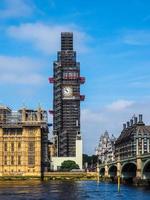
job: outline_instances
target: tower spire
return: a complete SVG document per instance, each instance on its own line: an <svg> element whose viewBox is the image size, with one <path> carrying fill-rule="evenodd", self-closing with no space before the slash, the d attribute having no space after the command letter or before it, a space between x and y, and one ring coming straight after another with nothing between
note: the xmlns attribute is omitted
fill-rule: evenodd
<svg viewBox="0 0 150 200"><path fill-rule="evenodd" d="M71 32L62 32L61 35L61 51L68 50L73 51L73 33Z"/></svg>

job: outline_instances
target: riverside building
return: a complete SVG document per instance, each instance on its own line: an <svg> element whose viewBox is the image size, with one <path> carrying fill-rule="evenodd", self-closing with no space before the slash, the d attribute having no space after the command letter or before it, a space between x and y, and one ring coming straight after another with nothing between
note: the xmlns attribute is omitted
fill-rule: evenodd
<svg viewBox="0 0 150 200"><path fill-rule="evenodd" d="M122 160L145 154L149 154L150 152L150 126L144 124L142 115L139 115L139 119L136 117L133 118L135 119L132 119L125 124L123 124L123 129L120 135L115 144L115 153L116 159L118 159Z"/></svg>
<svg viewBox="0 0 150 200"><path fill-rule="evenodd" d="M96 149L96 155L98 155L98 158L101 163L106 163L111 162L115 160L115 143L116 139L112 134L111 138L109 134L106 130L104 133L104 134L101 135L100 138L98 146Z"/></svg>
<svg viewBox="0 0 150 200"><path fill-rule="evenodd" d="M7 176L23 176L42 177L43 172L47 170L47 151L48 131L47 116L47 112L40 108L37 110L26 109L24 108L20 110L14 112L9 108L5 106L0 106L0 177Z"/></svg>
<svg viewBox="0 0 150 200"><path fill-rule="evenodd" d="M80 63L76 61L76 52L73 48L73 32L62 32L61 35L61 51L58 51L57 56L57 61L54 62L53 67L53 77L49 78L49 82L53 84L53 110L50 111L51 114L53 114L53 132L55 140L55 143L57 151L55 159L54 164L59 160L59 163L66 159L75 160L81 169L82 163L82 142L80 130L80 101L84 101L85 96L80 94L80 85L85 82L85 78L80 76Z"/></svg>

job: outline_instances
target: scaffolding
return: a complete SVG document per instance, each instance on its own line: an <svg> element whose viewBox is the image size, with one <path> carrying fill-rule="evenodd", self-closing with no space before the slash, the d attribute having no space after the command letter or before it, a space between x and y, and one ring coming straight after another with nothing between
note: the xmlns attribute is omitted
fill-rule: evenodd
<svg viewBox="0 0 150 200"><path fill-rule="evenodd" d="M57 56L57 61L54 61L53 70L53 77L49 77L49 83L53 84L53 109L49 111L53 116L53 132L57 133L58 139L58 156L75 156L75 146L76 136L79 131L80 133L80 101L84 101L85 97L84 95L80 95L80 85L85 83L85 77L80 77L80 63L76 61L76 51L73 50L73 33L69 32L64 32L66 33L61 33L61 51L58 51ZM73 95L66 97L63 93L64 87L70 87Z"/></svg>
<svg viewBox="0 0 150 200"><path fill-rule="evenodd" d="M33 124L41 122L43 123L47 123L48 121L47 112L43 110L40 109L36 110L23 109L18 111L12 111L8 108L4 107L0 107L0 125L13 125L27 123Z"/></svg>

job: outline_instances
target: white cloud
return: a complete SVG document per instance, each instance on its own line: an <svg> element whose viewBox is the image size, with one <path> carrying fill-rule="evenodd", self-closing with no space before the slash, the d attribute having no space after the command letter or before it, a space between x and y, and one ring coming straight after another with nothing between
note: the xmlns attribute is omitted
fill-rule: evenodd
<svg viewBox="0 0 150 200"><path fill-rule="evenodd" d="M39 62L39 60L37 60L27 57L23 56L21 57L13 56L15 57L10 56L0 55L0 69L1 73L4 71L9 71L7 72L12 71L10 72L19 71L17 72L22 71L20 72L24 71L24 72L29 70L33 71L31 70L37 69L41 67L42 63Z"/></svg>
<svg viewBox="0 0 150 200"><path fill-rule="evenodd" d="M8 35L16 39L16 40L20 40L31 43L33 47L37 50L39 50L47 54L52 54L57 52L60 48L60 34L61 32L70 31L74 32L75 48L80 52L84 52L88 50L86 43L89 39L90 38L86 33L79 30L79 28L74 25L48 25L41 23L25 23L27 24L22 24L19 26L12 26L8 28Z"/></svg>
<svg viewBox="0 0 150 200"><path fill-rule="evenodd" d="M10 74L6 73L8 74L1 74L0 77L1 83L5 83L10 84L8 83L19 84L33 85L37 85L38 83L38 85L43 83L44 81L44 77L40 76L42 75L36 74L30 74L26 76L27 75L21 74L23 75L17 74Z"/></svg>
<svg viewBox="0 0 150 200"><path fill-rule="evenodd" d="M93 153L95 148L97 144L96 145L98 138L99 132L101 129L101 125L104 124L105 120L105 117L100 112L96 112L90 109L84 109L82 110L81 111L81 125L82 135L84 147L84 152L89 153Z"/></svg>
<svg viewBox="0 0 150 200"><path fill-rule="evenodd" d="M134 104L134 101L122 100L118 100L114 102L113 102L109 105L106 106L108 110L109 109L111 111L121 111L126 109L130 107Z"/></svg>
<svg viewBox="0 0 150 200"><path fill-rule="evenodd" d="M89 109L83 109L82 111L81 109L82 120L83 122L90 121L92 124L94 122L101 123L105 122L105 119L103 115L98 112L91 112L91 110Z"/></svg>
<svg viewBox="0 0 150 200"><path fill-rule="evenodd" d="M31 58L25 57L16 57L6 56L0 55L0 72L1 70L0 77L0 84L8 83L17 84L29 84L31 85L42 84L44 80L43 76L40 74L38 74L38 72L42 66L44 64L38 60L35 60Z"/></svg>
<svg viewBox="0 0 150 200"><path fill-rule="evenodd" d="M13 18L22 17L26 17L32 14L34 10L34 6L31 3L31 1L25 0L4 0L5 8L1 9L0 12L0 18Z"/></svg>
<svg viewBox="0 0 150 200"><path fill-rule="evenodd" d="M126 110L124 107L124 109L114 113L105 106L101 108L97 108L97 110L96 111L91 109L83 109L81 112L81 123L82 127L81 128L83 137L84 145L84 150L85 152L90 154L94 153L94 150L97 145L101 134L107 129L110 134L114 134L117 138L119 136L122 130L122 124L127 122L128 121L132 118L134 114L138 117L139 114L143 114L143 120L148 126L150 123L150 119L149 108L148 110L150 103L150 99L148 98L145 99L143 96L143 102L138 102L130 103L130 106L126 106ZM132 102L134 101L130 101L128 102ZM110 104L111 105L114 103Z"/></svg>
<svg viewBox="0 0 150 200"><path fill-rule="evenodd" d="M150 30L127 30L129 31L125 31L125 32L121 37L121 41L122 39L123 43L131 45L150 45Z"/></svg>

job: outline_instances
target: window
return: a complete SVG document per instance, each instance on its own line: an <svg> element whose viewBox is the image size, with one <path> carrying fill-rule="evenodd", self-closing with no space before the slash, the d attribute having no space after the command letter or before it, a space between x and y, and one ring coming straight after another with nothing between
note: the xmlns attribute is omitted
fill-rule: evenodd
<svg viewBox="0 0 150 200"><path fill-rule="evenodd" d="M21 147L21 142L18 142L18 148L20 151Z"/></svg>
<svg viewBox="0 0 150 200"><path fill-rule="evenodd" d="M7 151L7 143L5 141L4 146L4 151Z"/></svg>
<svg viewBox="0 0 150 200"><path fill-rule="evenodd" d="M14 156L11 156L11 165L14 165Z"/></svg>
<svg viewBox="0 0 150 200"><path fill-rule="evenodd" d="M29 134L33 135L35 132L34 128L30 128L29 130Z"/></svg>
<svg viewBox="0 0 150 200"><path fill-rule="evenodd" d="M16 135L14 134L21 135L22 133L22 129L18 128L20 129L16 128L18 129L7 128L5 130L4 128L3 134L6 135Z"/></svg>
<svg viewBox="0 0 150 200"><path fill-rule="evenodd" d="M35 156L33 155L29 155L28 158L28 164L31 165L35 165Z"/></svg>
<svg viewBox="0 0 150 200"><path fill-rule="evenodd" d="M18 165L21 165L21 156L18 156Z"/></svg>
<svg viewBox="0 0 150 200"><path fill-rule="evenodd" d="M7 165L7 156L5 156L4 159L4 164Z"/></svg>
<svg viewBox="0 0 150 200"><path fill-rule="evenodd" d="M33 141L29 141L28 146L28 165L34 165L35 163L35 142Z"/></svg>
<svg viewBox="0 0 150 200"><path fill-rule="evenodd" d="M34 151L35 147L35 143L33 142L29 142L29 144L28 148L29 152L30 152Z"/></svg>
<svg viewBox="0 0 150 200"><path fill-rule="evenodd" d="M14 143L12 141L11 146L11 151L14 152Z"/></svg>

